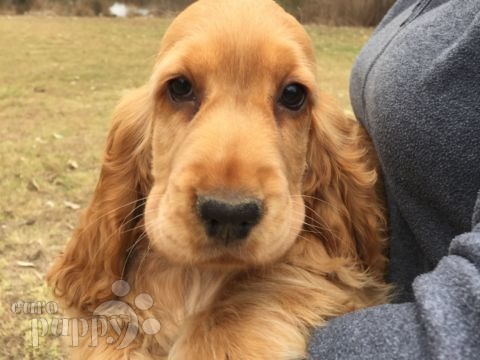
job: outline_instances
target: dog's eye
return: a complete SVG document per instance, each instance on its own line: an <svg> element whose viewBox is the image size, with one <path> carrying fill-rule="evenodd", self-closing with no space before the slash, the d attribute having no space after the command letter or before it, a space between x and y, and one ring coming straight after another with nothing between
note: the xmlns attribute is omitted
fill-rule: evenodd
<svg viewBox="0 0 480 360"><path fill-rule="evenodd" d="M290 110L296 111L300 110L305 102L306 98L306 91L303 85L297 83L293 83L288 85L284 88L279 100L279 103L286 108Z"/></svg>
<svg viewBox="0 0 480 360"><path fill-rule="evenodd" d="M195 99L195 95L194 94L192 85L188 79L182 76L173 79L168 82L168 90L171 97L174 101L180 102L187 101L191 101Z"/></svg>

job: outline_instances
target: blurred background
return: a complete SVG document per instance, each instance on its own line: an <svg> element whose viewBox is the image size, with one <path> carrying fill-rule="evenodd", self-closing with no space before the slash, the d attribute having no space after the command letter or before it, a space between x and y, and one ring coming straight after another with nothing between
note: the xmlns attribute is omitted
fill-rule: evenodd
<svg viewBox="0 0 480 360"><path fill-rule="evenodd" d="M0 359L65 359L66 355L59 336L54 336L48 327L54 318L62 318L62 308L53 313L46 305L54 300L44 281L48 266L68 240L82 210L87 206L98 176L103 149L111 114L116 104L125 93L144 84L148 80L162 35L176 13L189 4L190 0L140 0L116 3L108 0L0 0ZM320 87L335 97L346 112L351 112L348 94L348 83L352 64L376 25L394 1L390 0L279 0L278 2L305 24L316 52Z"/></svg>
<svg viewBox="0 0 480 360"><path fill-rule="evenodd" d="M0 0L0 12L13 12L17 14L32 13L39 13L69 16L110 16L114 15L121 16L163 16L180 11L194 1L192 0L135 0L123 1L101 0ZM299 20L304 23L312 22L331 25L375 26L395 0L278 0L279 3Z"/></svg>

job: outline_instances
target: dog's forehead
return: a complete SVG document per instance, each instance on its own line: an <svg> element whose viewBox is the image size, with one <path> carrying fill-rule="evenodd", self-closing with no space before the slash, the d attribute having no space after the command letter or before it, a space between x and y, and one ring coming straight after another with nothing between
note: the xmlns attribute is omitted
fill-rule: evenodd
<svg viewBox="0 0 480 360"><path fill-rule="evenodd" d="M314 58L310 39L301 25L272 0L200 0L189 7L176 18L168 29L162 41L159 57L159 61L174 49L181 59L195 69L211 73L220 68L225 76L225 70L230 70L236 74L246 73L252 75L256 69L260 72L266 69L275 70L280 74L295 66L303 66L309 70L313 70Z"/></svg>
<svg viewBox="0 0 480 360"><path fill-rule="evenodd" d="M293 39L308 50L310 43L308 36L302 27L294 17L289 14L273 0L199 0L188 7L176 17L167 30L163 40L163 47L169 47L183 38L207 32L216 32L227 35L233 33L243 33L245 37L252 34L269 32L274 36L282 36Z"/></svg>

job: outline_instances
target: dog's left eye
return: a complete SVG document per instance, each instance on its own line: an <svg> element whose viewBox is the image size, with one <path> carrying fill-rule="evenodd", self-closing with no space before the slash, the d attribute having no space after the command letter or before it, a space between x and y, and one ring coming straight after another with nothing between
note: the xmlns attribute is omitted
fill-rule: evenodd
<svg viewBox="0 0 480 360"><path fill-rule="evenodd" d="M286 86L283 90L281 95L279 99L279 103L286 108L290 110L296 111L300 110L305 102L306 98L306 90L304 86L297 83L293 83Z"/></svg>
<svg viewBox="0 0 480 360"><path fill-rule="evenodd" d="M195 96L191 82L185 77L181 76L173 79L168 82L168 90L171 97L174 101L178 102L182 102L195 100Z"/></svg>

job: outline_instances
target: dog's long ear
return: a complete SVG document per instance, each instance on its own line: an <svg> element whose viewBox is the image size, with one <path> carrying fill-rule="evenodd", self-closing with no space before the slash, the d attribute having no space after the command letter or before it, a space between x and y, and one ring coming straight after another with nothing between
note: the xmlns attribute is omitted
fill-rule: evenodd
<svg viewBox="0 0 480 360"><path fill-rule="evenodd" d="M321 94L313 111L307 159L308 167L304 185L304 196L306 207L305 230L315 233L324 243L330 255L335 256L355 258L359 259L364 268L378 274L383 272L387 259L383 256L385 232L385 219L383 215L383 202L379 190L376 158L370 141L364 130L358 122L347 118L331 99Z"/></svg>
<svg viewBox="0 0 480 360"><path fill-rule="evenodd" d="M54 289L56 295L69 306L86 308L100 303L112 296L111 291L112 282L120 278L126 257L126 251L143 231L142 226L143 203L150 189L150 133L152 108L148 88L144 87L126 96L115 110L107 141L100 176L91 203L83 214L77 227L63 254L55 261L46 279Z"/></svg>

